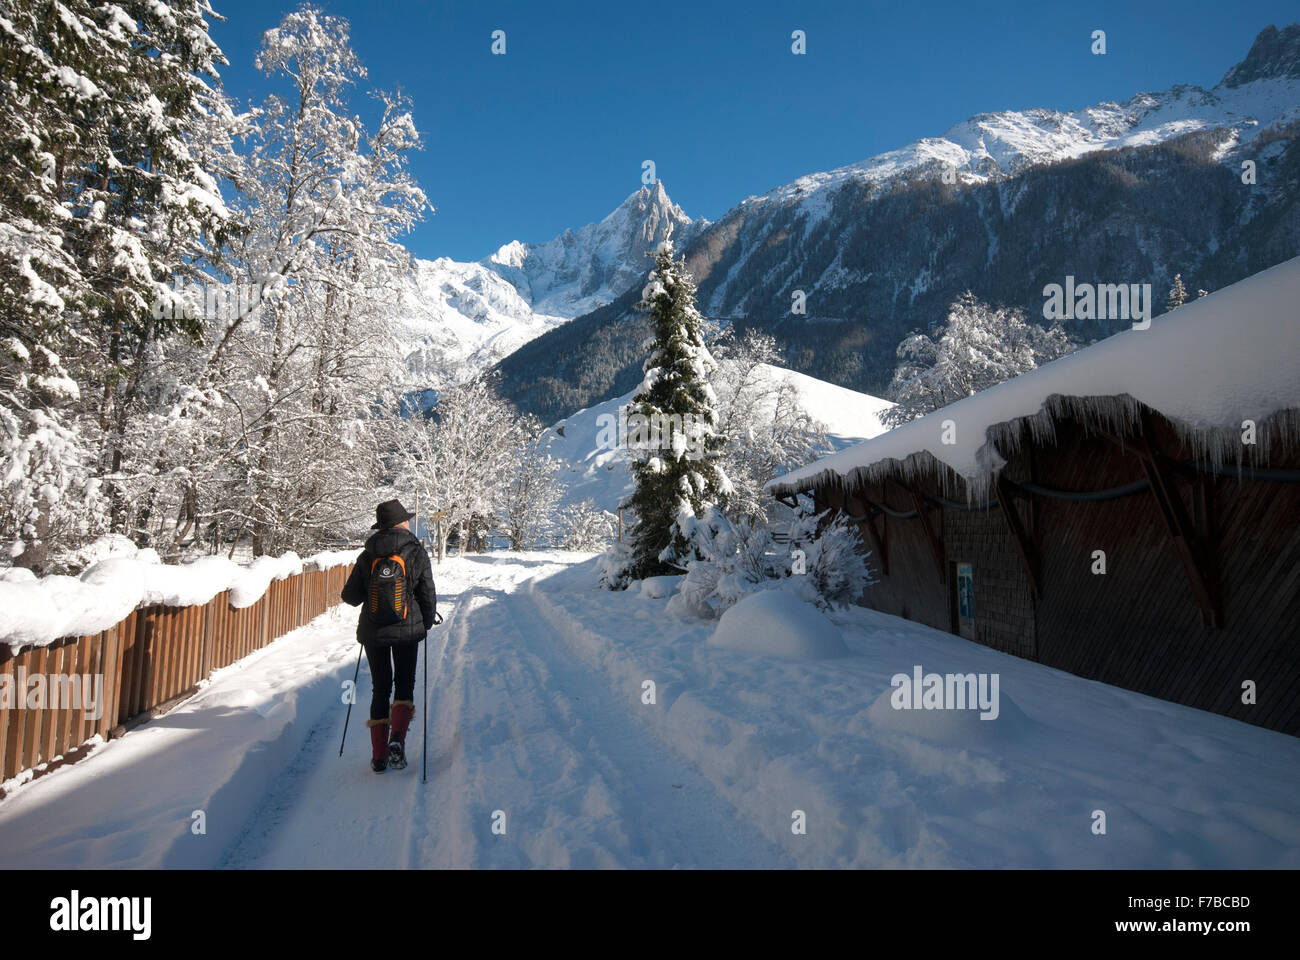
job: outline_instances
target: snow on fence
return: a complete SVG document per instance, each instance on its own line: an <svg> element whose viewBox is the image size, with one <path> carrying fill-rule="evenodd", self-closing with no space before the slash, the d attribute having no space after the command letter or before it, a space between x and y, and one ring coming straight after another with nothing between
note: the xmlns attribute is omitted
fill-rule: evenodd
<svg viewBox="0 0 1300 960"><path fill-rule="evenodd" d="M212 671L232 664L336 605L356 553L320 554L303 562L291 554L283 558L263 558L246 568L215 557L180 568L117 558L93 566L80 578L60 577L0 582L0 701L0 783L42 765L74 761L85 754L89 740L115 738L143 719L160 714L192 694Z"/></svg>

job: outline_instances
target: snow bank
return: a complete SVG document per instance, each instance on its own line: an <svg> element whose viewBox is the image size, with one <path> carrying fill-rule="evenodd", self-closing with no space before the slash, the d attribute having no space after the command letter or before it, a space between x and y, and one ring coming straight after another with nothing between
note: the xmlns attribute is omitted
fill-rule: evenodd
<svg viewBox="0 0 1300 960"><path fill-rule="evenodd" d="M872 729L882 733L899 733L958 748L989 749L1020 738L1033 729L1033 723L1004 691L998 690L996 712L985 719L974 705L964 709L897 709L893 702L897 691L892 688L878 696L865 713Z"/></svg>
<svg viewBox="0 0 1300 960"><path fill-rule="evenodd" d="M644 598L651 599L663 599L671 596L684 578L679 576L663 576L649 577L641 581L639 587L639 595Z"/></svg>
<svg viewBox="0 0 1300 960"><path fill-rule="evenodd" d="M286 579L303 572L303 563L296 553L290 552L279 558L259 557L249 566L241 570L232 581L230 585L230 603L233 608L239 609L251 606L265 593L273 581Z"/></svg>
<svg viewBox="0 0 1300 960"><path fill-rule="evenodd" d="M794 659L811 659L844 656L849 653L838 628L813 606L783 591L767 590L747 596L725 612L709 642L713 645L748 652Z"/></svg>
<svg viewBox="0 0 1300 960"><path fill-rule="evenodd" d="M318 554L305 562L293 551L277 558L261 557L245 567L222 556L208 556L183 565L162 564L154 550L127 551L115 543L106 558L92 565L78 577L52 576L37 579L27 571L10 570L0 576L0 609L6 612L0 627L0 643L12 645L46 645L63 637L92 635L117 624L138 606L203 606L223 591L230 590L230 605L238 610L255 604L274 583L310 569L323 570L355 561L356 552L342 551Z"/></svg>
<svg viewBox="0 0 1300 960"><path fill-rule="evenodd" d="M140 602L143 590L143 577L138 567L129 559L130 568L120 572L112 582L101 583L57 575L20 583L0 583L0 608L6 612L0 627L0 642L15 646L26 644L45 645L63 637L88 635L100 632L123 620Z"/></svg>
<svg viewBox="0 0 1300 960"><path fill-rule="evenodd" d="M345 550L341 551L329 551L318 553L307 558L302 561L305 570L323 571L339 566L352 564L358 558L360 551L356 550Z"/></svg>
<svg viewBox="0 0 1300 960"><path fill-rule="evenodd" d="M1217 465L1241 456L1247 448L1239 441L1243 420L1261 424L1277 411L1300 409L1300 345L1295 304L1300 301L1300 258L1294 258L1154 319L1146 330L1130 329L771 481L767 489L778 495L794 493L833 480L872 482L900 469L906 477L929 470L937 461L965 480L969 497L983 497L995 473L1006 463L993 441L1013 448L1023 433L1004 428L1015 421L1038 440L1051 441L1055 418L1066 414L1115 430L1133 422L1142 404L1163 414L1202 458ZM947 421L954 423L954 443L943 443ZM1256 449L1266 449L1266 437L1261 436Z"/></svg>
<svg viewBox="0 0 1300 960"><path fill-rule="evenodd" d="M566 653L599 675L595 683L619 694L622 709L702 772L739 822L754 824L793 866L822 868L1295 869L1300 862L1300 738L1078 677L916 623L858 606L829 613L853 655L823 661L740 655L707 643L715 622L671 619L662 602L595 587L594 564L588 561L524 586ZM976 711L892 711L889 700L897 674L912 674L919 664L925 673L999 675L999 715L982 721ZM1093 835L1089 813L1100 808L1108 814L1108 837ZM790 814L797 809L807 812L808 834L792 837ZM655 678L657 703L645 704L638 697L647 678ZM565 683L585 706L594 699L577 679ZM719 867L704 851L693 863Z"/></svg>

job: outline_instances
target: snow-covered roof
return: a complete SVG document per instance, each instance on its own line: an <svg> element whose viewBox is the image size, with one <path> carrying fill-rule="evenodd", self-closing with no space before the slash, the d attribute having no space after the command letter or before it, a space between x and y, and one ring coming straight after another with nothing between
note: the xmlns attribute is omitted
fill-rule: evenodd
<svg viewBox="0 0 1300 960"><path fill-rule="evenodd" d="M1300 408L1300 258L1294 258L1154 319L1147 330L1130 329L773 480L766 489L777 495L788 495L826 483L847 481L852 488L884 477L937 472L951 490L953 477L961 479L970 499L986 496L990 483L1005 462L997 447L1011 452L1026 432L1036 440L1050 441L1057 417L1068 416L1115 430L1133 422L1143 405L1162 413L1201 459L1217 464L1247 459L1241 436L1243 420L1253 420L1259 426L1258 449L1267 449L1266 419L1280 411L1291 411L1281 422L1294 430ZM943 443L948 420L952 422L951 442Z"/></svg>

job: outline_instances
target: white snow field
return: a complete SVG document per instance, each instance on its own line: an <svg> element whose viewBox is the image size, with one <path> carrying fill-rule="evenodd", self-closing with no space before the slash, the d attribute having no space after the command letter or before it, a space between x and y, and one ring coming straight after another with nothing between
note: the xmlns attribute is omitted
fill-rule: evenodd
<svg viewBox="0 0 1300 960"><path fill-rule="evenodd" d="M366 666L344 756L337 757L345 710L340 695L355 666L354 609L341 606L220 673L187 704L95 750L89 758L17 787L0 805L0 867L1176 867L1300 867L1300 739L1072 676L907 621L859 608L823 614L780 597L750 597L717 623L666 613L671 580L617 594L598 590L589 554L498 554L452 559L435 569L445 623L429 639L429 781L420 784L421 714L408 735L410 767L376 776L368 767ZM984 721L975 710L895 710L892 676L922 671L997 675L997 718ZM1093 833L1097 810L1105 812L1105 835ZM195 811L203 811L205 833L194 832Z"/></svg>
<svg viewBox="0 0 1300 960"><path fill-rule="evenodd" d="M612 446L603 441L610 436L623 408L629 406L639 387L623 395L583 409L552 425L547 452L565 465L560 477L565 489L560 504L576 504L588 498L599 508L612 512L634 489L629 465L631 454L626 446ZM887 431L879 416L894 405L891 401L835 385L782 367L759 364L760 384L770 384L774 392L781 382L791 383L797 391L801 408L824 426L828 443L837 452Z"/></svg>

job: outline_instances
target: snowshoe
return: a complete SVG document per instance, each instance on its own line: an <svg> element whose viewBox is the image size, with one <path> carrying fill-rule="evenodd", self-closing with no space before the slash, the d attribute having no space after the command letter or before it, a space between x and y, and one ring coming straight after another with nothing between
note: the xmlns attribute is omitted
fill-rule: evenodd
<svg viewBox="0 0 1300 960"><path fill-rule="evenodd" d="M403 742L393 739L388 746L389 750L387 764L391 769L398 770L405 769L407 765Z"/></svg>
<svg viewBox="0 0 1300 960"><path fill-rule="evenodd" d="M372 770L376 773L384 773L388 765L386 761L381 759L372 759L371 764Z"/></svg>

